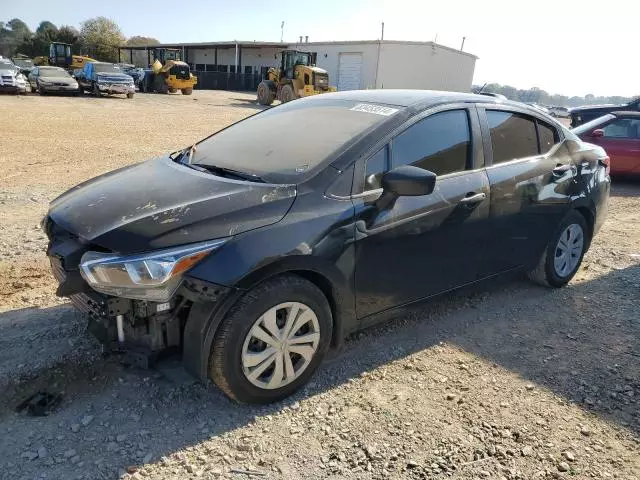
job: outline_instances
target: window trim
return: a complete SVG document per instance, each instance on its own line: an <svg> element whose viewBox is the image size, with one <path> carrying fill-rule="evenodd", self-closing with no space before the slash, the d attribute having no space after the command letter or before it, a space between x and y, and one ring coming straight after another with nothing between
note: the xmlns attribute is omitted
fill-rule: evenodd
<svg viewBox="0 0 640 480"><path fill-rule="evenodd" d="M466 110L469 124L471 145L470 150L470 164L466 170L447 174L437 177L440 179L475 171L485 167L486 157L483 145L481 130L482 123L475 103L467 103L459 102L433 106L415 114L383 137L355 161L355 167L351 198L363 198L379 196L383 189L364 191L366 168L366 162L382 148L387 144L390 165L393 169L393 139L415 124L424 119L435 114L452 110Z"/></svg>
<svg viewBox="0 0 640 480"><path fill-rule="evenodd" d="M543 115L525 108L514 105L488 104L477 104L478 114L481 120L480 124L485 153L485 168L489 169L500 166L511 165L530 161L539 158L546 158L554 154L559 147L565 140L562 130L554 125L555 120L550 121ZM536 136L538 147L538 154L526 157L518 158L496 164L493 163L493 150L488 119L486 114L487 110L494 111L501 111L516 114L524 115L532 118L536 127ZM547 152L543 154L540 153L540 141L538 131L538 121L542 122L555 129L559 141Z"/></svg>

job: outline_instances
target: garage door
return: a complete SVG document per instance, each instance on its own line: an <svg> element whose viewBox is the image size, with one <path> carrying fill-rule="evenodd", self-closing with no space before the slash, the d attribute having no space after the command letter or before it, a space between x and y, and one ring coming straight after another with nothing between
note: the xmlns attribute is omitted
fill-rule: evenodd
<svg viewBox="0 0 640 480"><path fill-rule="evenodd" d="M360 88L361 81L362 61L362 53L340 53L339 58L338 85L338 91L351 90L356 90Z"/></svg>

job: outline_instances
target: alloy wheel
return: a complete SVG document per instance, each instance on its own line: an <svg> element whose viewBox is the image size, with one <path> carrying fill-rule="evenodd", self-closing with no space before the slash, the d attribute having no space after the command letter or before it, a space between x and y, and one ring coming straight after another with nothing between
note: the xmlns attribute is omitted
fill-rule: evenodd
<svg viewBox="0 0 640 480"><path fill-rule="evenodd" d="M320 341L320 326L315 312L307 305L297 302L287 302L272 307L259 317L254 323L245 339L242 350L242 360L243 373L249 382L262 389L277 389L289 384L297 379L307 369L318 349Z"/></svg>
<svg viewBox="0 0 640 480"><path fill-rule="evenodd" d="M565 277L571 274L579 263L584 249L584 233L582 227L577 224L570 224L562 233L559 238L555 251L554 264L555 273L561 277Z"/></svg>

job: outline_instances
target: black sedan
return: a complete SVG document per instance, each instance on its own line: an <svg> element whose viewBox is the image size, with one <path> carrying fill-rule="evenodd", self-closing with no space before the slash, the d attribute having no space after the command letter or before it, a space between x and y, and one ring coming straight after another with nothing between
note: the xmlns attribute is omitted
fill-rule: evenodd
<svg viewBox="0 0 640 480"><path fill-rule="evenodd" d="M184 150L107 174L77 186L53 201L43 225L50 239L48 254L59 285L57 294L70 297L76 306L91 314L90 327L107 345L129 350L134 358L152 360L165 351L179 351L187 368L200 379L210 378L229 396L241 402L269 402L284 398L306 383L329 349L339 346L347 334L398 314L403 308L430 297L507 272L523 269L536 283L559 288L570 282L607 214L610 185L608 158L601 148L584 142L544 113L517 103L479 95L422 91L369 90L320 95L274 107L235 124Z"/></svg>

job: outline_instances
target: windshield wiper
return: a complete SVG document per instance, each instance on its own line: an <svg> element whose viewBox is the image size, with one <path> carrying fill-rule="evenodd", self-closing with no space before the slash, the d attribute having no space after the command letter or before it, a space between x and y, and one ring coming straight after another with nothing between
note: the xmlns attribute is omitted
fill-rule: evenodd
<svg viewBox="0 0 640 480"><path fill-rule="evenodd" d="M178 161L183 164L190 165L193 157L193 154L196 150L196 144L194 144L189 147L179 150L173 152L169 154L169 158L170 158L174 161Z"/></svg>
<svg viewBox="0 0 640 480"><path fill-rule="evenodd" d="M226 178L231 178L260 183L266 183L263 179L256 175L254 175L244 172L224 167L208 165L185 163L188 166L199 171L208 172Z"/></svg>

